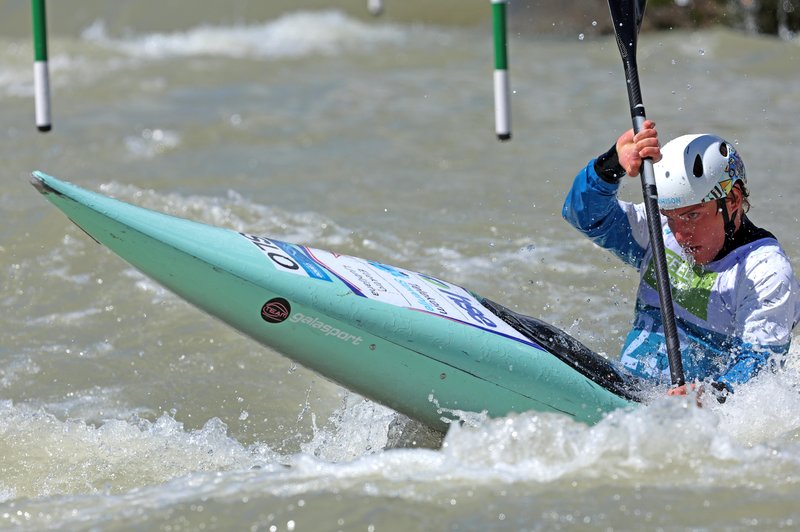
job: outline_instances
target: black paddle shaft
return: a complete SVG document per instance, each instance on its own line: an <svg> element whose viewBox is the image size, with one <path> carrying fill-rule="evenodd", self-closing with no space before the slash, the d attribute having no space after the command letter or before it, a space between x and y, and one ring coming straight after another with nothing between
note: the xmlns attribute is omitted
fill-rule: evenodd
<svg viewBox="0 0 800 532"><path fill-rule="evenodd" d="M674 386L682 386L685 382L668 273L658 201L658 196L652 159L645 158L640 173L644 202L654 262L655 273L670 370L671 381ZM626 74L628 96L634 132L638 133L643 126L646 117L641 95L636 58L636 45L646 0L608 0L617 41Z"/></svg>

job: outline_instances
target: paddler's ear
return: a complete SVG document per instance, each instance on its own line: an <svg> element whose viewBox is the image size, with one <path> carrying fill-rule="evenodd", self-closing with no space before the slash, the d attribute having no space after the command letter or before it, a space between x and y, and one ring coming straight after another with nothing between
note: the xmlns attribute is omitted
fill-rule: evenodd
<svg viewBox="0 0 800 532"><path fill-rule="evenodd" d="M744 194L739 182L737 181L731 189L727 196L726 200L728 203L729 208L728 209L730 213L736 212L742 207L744 200Z"/></svg>

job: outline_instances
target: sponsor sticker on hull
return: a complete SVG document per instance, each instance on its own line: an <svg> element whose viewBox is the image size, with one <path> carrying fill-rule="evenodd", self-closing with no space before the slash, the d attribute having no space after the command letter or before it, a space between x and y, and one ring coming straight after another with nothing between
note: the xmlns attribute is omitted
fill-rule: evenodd
<svg viewBox="0 0 800 532"><path fill-rule="evenodd" d="M267 238L240 233L257 247L279 271L330 282L334 276L347 285L356 295L400 307L413 309L464 323L529 344L529 340L488 310L468 291L460 287L430 276L377 262L359 258L291 244ZM262 309L262 317L269 322L264 312L269 314L276 309L266 309ZM325 327L318 322L312 324L300 321L315 328ZM357 345L357 337L347 339ZM332 329L337 336L342 331ZM277 310L277 315L284 316L283 312Z"/></svg>
<svg viewBox="0 0 800 532"><path fill-rule="evenodd" d="M353 292L367 298L385 302L397 306L414 309L472 325L491 332L530 344L529 340L489 311L468 291L460 287L430 276L373 261L333 253L321 250L306 248L308 255L349 286Z"/></svg>
<svg viewBox="0 0 800 532"><path fill-rule="evenodd" d="M286 320L291 312L291 304L284 298L277 297L268 301L262 306L261 313L262 319L272 324L280 323Z"/></svg>
<svg viewBox="0 0 800 532"><path fill-rule="evenodd" d="M254 244L272 263L277 269L281 271L315 279L331 282L333 281L323 268L307 255L302 247L269 238L240 233L244 237Z"/></svg>
<svg viewBox="0 0 800 532"><path fill-rule="evenodd" d="M331 337L344 342L350 343L355 346L360 345L364 341L362 337L350 333L335 326L329 324L316 317L308 316L298 312L292 315L290 319L291 323L300 323L318 331L326 337Z"/></svg>

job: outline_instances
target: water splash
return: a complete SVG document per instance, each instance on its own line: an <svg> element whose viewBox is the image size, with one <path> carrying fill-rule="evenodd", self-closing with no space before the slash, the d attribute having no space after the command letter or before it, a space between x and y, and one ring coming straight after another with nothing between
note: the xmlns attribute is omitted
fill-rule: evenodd
<svg viewBox="0 0 800 532"><path fill-rule="evenodd" d="M42 409L3 400L0 404L0 435L13 434L12 438L0 437L0 454L5 458L0 465L0 493L7 493L11 497L39 497L80 493L102 493L121 492L140 486L162 483L189 473L261 467L279 463L274 453L264 445L245 447L227 435L227 427L218 419L212 418L199 430L185 430L182 424L166 414L151 422L134 416L129 420L110 420L98 426L76 419L62 420Z"/></svg>

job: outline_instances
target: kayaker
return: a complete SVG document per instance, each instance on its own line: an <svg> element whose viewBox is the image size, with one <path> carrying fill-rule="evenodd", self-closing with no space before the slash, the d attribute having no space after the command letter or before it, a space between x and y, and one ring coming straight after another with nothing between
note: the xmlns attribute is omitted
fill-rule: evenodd
<svg viewBox="0 0 800 532"><path fill-rule="evenodd" d="M644 206L616 199L623 176L638 177L643 158L653 158L665 248L684 371L688 385L670 390L671 395L683 395L704 380L724 394L753 377L770 364L782 364L790 345L792 328L800 321L800 284L784 251L771 233L754 225L746 215L750 207L744 163L734 146L717 136L708 134L680 136L661 147L654 121L647 120L638 134L630 130L622 134L611 149L590 162L576 177L563 206L562 217L598 245L609 250L639 271L640 277L633 325L621 351L621 363L630 373L658 384L671 382Z"/></svg>

